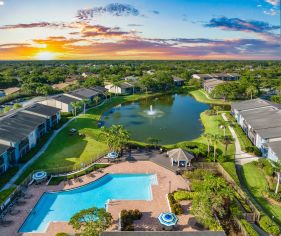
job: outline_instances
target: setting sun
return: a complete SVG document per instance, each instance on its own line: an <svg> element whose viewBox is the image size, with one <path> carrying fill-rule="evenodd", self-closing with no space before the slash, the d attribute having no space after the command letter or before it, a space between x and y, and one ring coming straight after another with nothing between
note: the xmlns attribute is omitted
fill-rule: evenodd
<svg viewBox="0 0 281 236"><path fill-rule="evenodd" d="M41 51L43 52L39 52L35 57L35 59L40 60L54 60L56 56L55 53L50 52L46 51Z"/></svg>

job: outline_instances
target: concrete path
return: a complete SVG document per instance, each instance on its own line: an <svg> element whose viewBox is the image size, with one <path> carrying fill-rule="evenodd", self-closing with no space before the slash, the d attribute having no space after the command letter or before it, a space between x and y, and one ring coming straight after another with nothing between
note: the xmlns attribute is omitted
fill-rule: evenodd
<svg viewBox="0 0 281 236"><path fill-rule="evenodd" d="M42 147L30 160L20 167L19 171L4 185L0 191L4 190L13 186L17 179L23 174L25 170L37 160L46 150L49 146L50 144L61 130L63 130L67 125L78 117L84 114L83 112L76 117L71 118L71 119L64 124L57 130L56 129L48 140ZM104 100L103 102L98 105L94 107L92 107L86 110L87 111L103 105L107 100Z"/></svg>
<svg viewBox="0 0 281 236"><path fill-rule="evenodd" d="M241 165L247 164L247 163L258 160L258 157L255 156L250 154L243 151L242 151L240 143L238 138L233 128L229 126L228 127L235 141L235 163ZM229 121L228 120L226 116L225 113L222 113L222 116L225 121Z"/></svg>

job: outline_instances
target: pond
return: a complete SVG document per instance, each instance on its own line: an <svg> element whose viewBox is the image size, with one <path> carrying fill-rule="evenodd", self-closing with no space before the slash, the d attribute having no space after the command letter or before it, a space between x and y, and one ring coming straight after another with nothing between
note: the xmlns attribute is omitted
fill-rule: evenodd
<svg viewBox="0 0 281 236"><path fill-rule="evenodd" d="M192 96L177 94L173 95L166 95L154 98L150 98L130 103L120 104L106 112L102 117L102 124L107 127L117 124L123 125L130 133L132 139L138 141L147 142L149 138L158 139L160 144L174 144L180 142L194 139L200 136L203 132L204 128L200 120L200 114L210 107L206 104L196 101Z"/></svg>

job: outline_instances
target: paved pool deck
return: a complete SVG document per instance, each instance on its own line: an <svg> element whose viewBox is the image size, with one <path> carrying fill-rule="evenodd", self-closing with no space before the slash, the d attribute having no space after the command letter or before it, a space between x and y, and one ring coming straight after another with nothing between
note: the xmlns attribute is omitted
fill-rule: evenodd
<svg viewBox="0 0 281 236"><path fill-rule="evenodd" d="M149 201L110 201L108 209L113 217L113 224L110 230L117 230L118 217L121 210L124 209L138 209L143 212L143 216L141 220L134 222L135 229L142 231L157 231L162 229L157 219L158 215L162 212L169 211L169 207L167 199L167 194L178 189L189 189L189 183L180 176L176 175L171 171L150 161L143 161L139 161L129 162L127 161L112 165L104 169L102 173L98 172L92 172L93 175L83 176L80 181L70 181L70 183L64 182L57 186L49 186L43 185L39 186L33 185L29 187L28 192L33 195L31 199L22 199L23 204L15 205L13 210L19 210L19 213L15 215L7 214L4 220L10 220L13 222L7 227L0 226L0 235L11 236L19 235L30 236L40 236L44 235L53 236L59 232L67 232L71 234L75 233L67 222L52 222L45 233L17 233L20 227L44 192L64 190L79 187L94 181L99 178L108 173L140 173L157 174L158 185L152 186L153 200ZM185 231L195 231L194 226L196 222L193 216L189 214L191 203L188 201L182 202L185 213L179 217L178 230Z"/></svg>

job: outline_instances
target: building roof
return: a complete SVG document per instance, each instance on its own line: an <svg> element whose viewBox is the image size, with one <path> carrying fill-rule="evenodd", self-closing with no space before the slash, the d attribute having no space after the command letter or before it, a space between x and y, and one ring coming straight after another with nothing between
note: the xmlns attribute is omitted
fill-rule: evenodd
<svg viewBox="0 0 281 236"><path fill-rule="evenodd" d="M279 127L267 128L260 129L256 131L263 139L277 138L281 138L281 124Z"/></svg>
<svg viewBox="0 0 281 236"><path fill-rule="evenodd" d="M1 155L9 149L10 147L6 145L2 144L0 144L0 155Z"/></svg>
<svg viewBox="0 0 281 236"><path fill-rule="evenodd" d="M248 101L235 102L231 104L232 109L234 109L240 111L252 109L264 107L271 106L271 105L268 101L258 98L257 99L247 100Z"/></svg>
<svg viewBox="0 0 281 236"><path fill-rule="evenodd" d="M271 128L280 127L281 125L281 116L278 114L267 114L269 115L261 118L259 118L259 117L255 119L246 120L247 123L255 130L263 129L267 128Z"/></svg>
<svg viewBox="0 0 281 236"><path fill-rule="evenodd" d="M248 110L241 111L240 114L242 114L244 118L244 119L248 120L249 119L256 119L261 118L268 117L269 114L275 114L280 113L280 110L276 108L271 106L266 106L268 107L262 107L258 109Z"/></svg>
<svg viewBox="0 0 281 236"><path fill-rule="evenodd" d="M142 231L144 232L136 231L115 231L109 232L111 231L106 231L101 234L101 236L225 236L226 234L222 231L214 232L216 231L192 231L188 232L180 231Z"/></svg>
<svg viewBox="0 0 281 236"><path fill-rule="evenodd" d="M122 83L118 86L121 88L127 89L125 88L131 88L135 86L131 83L125 82Z"/></svg>
<svg viewBox="0 0 281 236"><path fill-rule="evenodd" d="M66 94L66 96L69 95L82 99L91 99L93 97L98 95L99 94L98 92L91 89L83 88L79 89L73 91Z"/></svg>
<svg viewBox="0 0 281 236"><path fill-rule="evenodd" d="M16 113L9 116L6 116L0 120L0 139L7 140L7 141L16 142L26 138L28 135L40 125L44 123L46 120L46 118L31 114L20 111Z"/></svg>
<svg viewBox="0 0 281 236"><path fill-rule="evenodd" d="M53 97L53 99L62 103L70 105L68 104L70 104L74 102L80 101L80 100L75 98L64 95L60 95Z"/></svg>
<svg viewBox="0 0 281 236"><path fill-rule="evenodd" d="M99 86L93 86L95 87L91 87L90 89L100 93L104 93L108 91L107 90L105 87Z"/></svg>
<svg viewBox="0 0 281 236"><path fill-rule="evenodd" d="M47 116L52 116L58 114L56 113L60 111L60 109L53 107L37 103L33 104L33 105L29 107L24 109L24 110L28 111L42 115Z"/></svg>
<svg viewBox="0 0 281 236"><path fill-rule="evenodd" d="M226 83L226 82L221 80L215 79L208 79L210 80L206 80L204 83L204 86L207 87L211 88L217 86L217 85Z"/></svg>
<svg viewBox="0 0 281 236"><path fill-rule="evenodd" d="M280 160L281 158L281 141L277 141L275 142L271 142L267 143L267 145L276 155Z"/></svg>
<svg viewBox="0 0 281 236"><path fill-rule="evenodd" d="M176 161L186 161L190 162L194 157L192 154L187 151L180 148L176 148L178 149L174 149L167 152L168 156L171 158Z"/></svg>
<svg viewBox="0 0 281 236"><path fill-rule="evenodd" d="M173 80L176 82L181 82L185 81L185 80L181 78L176 76L172 76Z"/></svg>

